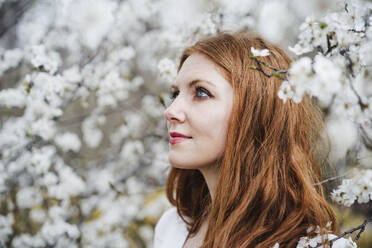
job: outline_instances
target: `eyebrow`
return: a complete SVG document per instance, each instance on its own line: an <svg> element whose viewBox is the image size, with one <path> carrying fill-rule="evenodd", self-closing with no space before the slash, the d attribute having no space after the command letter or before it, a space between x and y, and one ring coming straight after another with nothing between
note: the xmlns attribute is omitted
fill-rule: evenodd
<svg viewBox="0 0 372 248"><path fill-rule="evenodd" d="M203 79L195 79L191 81L188 84L189 87L191 87L200 82L206 82L207 84L211 84L210 85L215 87L215 85L211 82L207 80ZM172 84L171 87L173 89L178 89L178 87L176 85Z"/></svg>

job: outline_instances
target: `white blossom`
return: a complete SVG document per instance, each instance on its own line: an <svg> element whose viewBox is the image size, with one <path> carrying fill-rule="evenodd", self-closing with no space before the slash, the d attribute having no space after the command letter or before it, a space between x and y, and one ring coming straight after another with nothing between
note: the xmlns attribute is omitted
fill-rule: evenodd
<svg viewBox="0 0 372 248"><path fill-rule="evenodd" d="M278 93L278 97L283 100L284 104L288 99L292 99L294 97L295 93L293 87L293 85L287 81L283 81L279 89Z"/></svg>
<svg viewBox="0 0 372 248"><path fill-rule="evenodd" d="M358 139L358 132L356 127L354 123L349 120L345 120L340 118L331 118L326 121L326 126L329 138L331 143L331 148L330 152L329 157L332 162L336 162L340 159L344 158L349 150L357 143Z"/></svg>
<svg viewBox="0 0 372 248"><path fill-rule="evenodd" d="M279 248L279 246L280 248L279 243L275 243L275 245L271 248Z"/></svg>
<svg viewBox="0 0 372 248"><path fill-rule="evenodd" d="M43 198L40 191L36 188L30 187L26 188L22 188L18 191L16 196L17 206L20 208L30 208L36 205L40 205L43 199Z"/></svg>
<svg viewBox="0 0 372 248"><path fill-rule="evenodd" d="M359 54L362 64L366 66L372 66L372 60L371 56L372 52L372 40L368 40L370 41L366 42L360 47Z"/></svg>
<svg viewBox="0 0 372 248"><path fill-rule="evenodd" d="M145 112L149 115L155 118L158 118L162 116L164 111L161 104L160 105L159 97L149 96L151 95L148 95L144 96L141 102Z"/></svg>
<svg viewBox="0 0 372 248"><path fill-rule="evenodd" d="M143 155L144 152L144 148L142 142L138 141L132 141L130 142L126 142L122 148L120 155L124 160L126 162L130 165L136 164Z"/></svg>
<svg viewBox="0 0 372 248"><path fill-rule="evenodd" d="M268 49L264 49L260 50L261 49L256 49L253 47L251 47L250 50L254 57L255 56L263 56L261 57L266 56L268 56L270 53Z"/></svg>
<svg viewBox="0 0 372 248"><path fill-rule="evenodd" d="M75 133L67 132L66 133L60 134L55 137L55 141L58 146L65 152L69 151L70 150L76 152L80 151L81 143L79 138Z"/></svg>
<svg viewBox="0 0 372 248"><path fill-rule="evenodd" d="M46 246L46 244L44 240L41 237L37 236L31 236L30 234L26 233L25 234L21 234L15 237L12 241L12 246L16 248L33 247L41 247Z"/></svg>
<svg viewBox="0 0 372 248"><path fill-rule="evenodd" d="M79 0L77 1L72 1L68 8L67 17L68 23L68 27L74 30L78 33L83 44L92 49L96 49L97 47L108 32L109 31L114 20L114 11L116 7L115 2L108 0L103 1L85 0Z"/></svg>
<svg viewBox="0 0 372 248"><path fill-rule="evenodd" d="M0 91L0 105L9 108L13 107L17 107L21 108L25 106L26 102L26 96L24 92L17 89L9 88L8 89L4 89Z"/></svg>
<svg viewBox="0 0 372 248"><path fill-rule="evenodd" d="M314 64L315 78L313 82L315 84L311 86L312 95L317 96L321 100L325 102L329 101L333 93L337 92L342 88L342 84L341 79L342 70L329 59L321 55L317 55L314 60Z"/></svg>
<svg viewBox="0 0 372 248"><path fill-rule="evenodd" d="M290 27L293 17L291 12L286 11L286 5L278 1L268 1L263 3L263 6L259 13L258 22L258 26L257 28L262 36L267 39L273 42L277 43L281 41L284 37L282 34L283 31ZM288 14L283 15L285 12Z"/></svg>
<svg viewBox="0 0 372 248"><path fill-rule="evenodd" d="M102 139L103 135L102 131L96 126L101 125L106 122L105 121L105 116L97 117L92 116L92 117L87 118L83 121L82 128L84 142L90 147L92 148L97 147L100 143Z"/></svg>
<svg viewBox="0 0 372 248"><path fill-rule="evenodd" d="M167 82L168 83L170 83L174 81L177 73L177 68L174 62L171 60L167 58L164 58L158 62L158 68L161 78Z"/></svg>
<svg viewBox="0 0 372 248"><path fill-rule="evenodd" d="M14 48L16 49L6 50L4 54L3 62L6 66L7 69L15 67L20 63L23 58L24 54L22 50L18 48Z"/></svg>
<svg viewBox="0 0 372 248"><path fill-rule="evenodd" d="M31 208L30 214L29 212L30 216L30 217L33 221L41 223L45 221L46 217L46 212L41 209L37 208L33 208L32 210Z"/></svg>
<svg viewBox="0 0 372 248"><path fill-rule="evenodd" d="M78 66L74 66L70 68L65 70L63 73L63 76L68 82L73 83L79 82L82 81L82 76L80 71L79 70Z"/></svg>
<svg viewBox="0 0 372 248"><path fill-rule="evenodd" d="M279 97L285 101L288 98L292 98L297 104L301 101L303 96L305 92L311 94L311 87L313 83L314 79L314 74L312 70L312 60L308 57L303 57L298 60L292 63L289 70L289 74L288 81L284 81L279 91Z"/></svg>
<svg viewBox="0 0 372 248"><path fill-rule="evenodd" d="M45 146L40 149L34 149L31 155L30 162L31 166L28 167L28 169L37 175L39 175L44 174L48 172L53 162L56 151L55 147L53 146Z"/></svg>
<svg viewBox="0 0 372 248"><path fill-rule="evenodd" d="M331 194L332 199L338 203L350 207L356 200L360 203L366 203L372 200L372 170L368 170L354 171L354 176L350 179L344 179L341 185L339 185L337 189L333 190Z"/></svg>
<svg viewBox="0 0 372 248"><path fill-rule="evenodd" d="M319 225L314 232L317 234L315 237L301 237L296 247L297 248L311 248L318 247L323 248L322 242L322 238L326 241L330 241L338 237L327 230L324 230L325 234L321 235ZM344 238L340 238L335 241L333 241L331 248L357 248L357 247L356 243L352 241L351 237L347 238L349 239ZM326 247L330 247L327 244Z"/></svg>
<svg viewBox="0 0 372 248"><path fill-rule="evenodd" d="M58 171L59 179L58 184L48 186L48 191L50 195L55 197L58 199L67 199L67 198L72 196L76 196L83 192L85 188L85 184L83 180L69 167L65 166L67 165L58 164L58 167L55 169Z"/></svg>
<svg viewBox="0 0 372 248"><path fill-rule="evenodd" d="M34 46L31 48L30 57L30 61L32 65L36 68L38 68L43 67L46 71L52 73L50 74L54 74L57 70L61 62L61 58L60 58L59 54L53 51L47 51L46 47L42 45L36 45L38 46Z"/></svg>
<svg viewBox="0 0 372 248"><path fill-rule="evenodd" d="M213 16L209 13L205 13L207 14L202 15L199 26L200 30L201 28L201 33L205 35L209 35L214 34L217 32L217 27L213 20Z"/></svg>
<svg viewBox="0 0 372 248"><path fill-rule="evenodd" d="M72 225L62 220L58 219L53 222L49 221L48 221L44 223L40 231L41 236L49 243L53 243L55 240L59 240L59 238L65 235L70 239L77 239L80 233L77 227L78 226Z"/></svg>

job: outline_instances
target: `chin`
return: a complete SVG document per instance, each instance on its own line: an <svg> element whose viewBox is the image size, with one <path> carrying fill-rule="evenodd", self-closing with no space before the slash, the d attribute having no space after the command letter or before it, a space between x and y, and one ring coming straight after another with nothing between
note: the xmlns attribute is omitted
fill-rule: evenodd
<svg viewBox="0 0 372 248"><path fill-rule="evenodd" d="M206 167L210 164L208 163L196 163L191 161L187 161L187 159L177 158L176 159L171 156L169 156L169 162L171 166L171 167L181 169L195 169L193 170L199 169L203 169L201 168Z"/></svg>
<svg viewBox="0 0 372 248"><path fill-rule="evenodd" d="M182 169L197 169L200 167L194 164L189 162L186 158L180 157L174 158L174 157L170 155L169 158L169 162L172 167Z"/></svg>
<svg viewBox="0 0 372 248"><path fill-rule="evenodd" d="M189 164L181 163L170 162L171 167L181 169L199 169L199 167L197 166L193 166Z"/></svg>

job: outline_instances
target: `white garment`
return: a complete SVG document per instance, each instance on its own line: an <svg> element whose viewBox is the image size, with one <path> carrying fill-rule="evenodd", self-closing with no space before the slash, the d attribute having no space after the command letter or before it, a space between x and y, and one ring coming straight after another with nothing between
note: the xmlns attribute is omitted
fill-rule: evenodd
<svg viewBox="0 0 372 248"><path fill-rule="evenodd" d="M187 230L186 225L178 214L176 208L172 207L164 212L164 213L159 220L155 227L154 240L154 244L153 248L182 248L188 234Z"/></svg>
<svg viewBox="0 0 372 248"><path fill-rule="evenodd" d="M187 237L188 233L186 225L177 213L177 208L173 207L164 212L155 227L154 240L154 244L153 248L182 248L183 245ZM332 248L341 248L348 247L357 248L356 244L350 239L341 238L333 243ZM332 234L328 234L329 239L335 238L336 236ZM320 239L315 237L314 240Z"/></svg>

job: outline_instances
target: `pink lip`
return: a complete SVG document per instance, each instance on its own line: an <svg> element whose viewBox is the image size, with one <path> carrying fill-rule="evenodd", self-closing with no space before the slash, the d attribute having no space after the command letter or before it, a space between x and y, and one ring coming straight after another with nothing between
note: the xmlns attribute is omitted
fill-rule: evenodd
<svg viewBox="0 0 372 248"><path fill-rule="evenodd" d="M172 145L178 143L179 143L186 140L190 139L191 138L177 137L171 137L169 141L171 145L172 143Z"/></svg>
<svg viewBox="0 0 372 248"><path fill-rule="evenodd" d="M170 132L170 136L173 137L177 137L188 138L192 138L189 136L187 136L177 132Z"/></svg>
<svg viewBox="0 0 372 248"><path fill-rule="evenodd" d="M178 143L179 143L188 139L191 139L192 137L187 136L180 133L174 132L170 132L170 141L169 141L171 145Z"/></svg>

